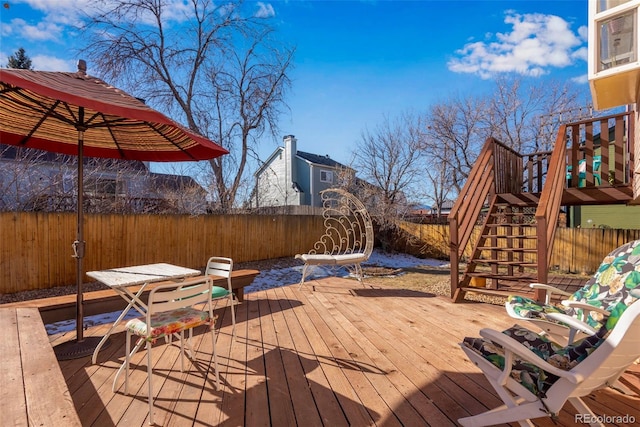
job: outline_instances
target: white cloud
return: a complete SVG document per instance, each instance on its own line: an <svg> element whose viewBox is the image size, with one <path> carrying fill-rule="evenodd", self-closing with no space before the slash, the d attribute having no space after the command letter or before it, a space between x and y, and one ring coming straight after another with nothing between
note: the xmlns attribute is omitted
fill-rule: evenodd
<svg viewBox="0 0 640 427"><path fill-rule="evenodd" d="M583 74L583 75L578 76L571 79L571 81L577 84L584 84L588 83L588 76L587 74Z"/></svg>
<svg viewBox="0 0 640 427"><path fill-rule="evenodd" d="M586 60L586 27L579 27L577 34L572 31L568 22L558 16L538 14L517 14L509 10L503 22L511 26L511 31L487 36L488 41L469 43L455 52L456 56L448 62L448 68L453 72L475 74L486 80L499 73L514 73L535 77L548 74L552 67L561 68L569 66L578 61Z"/></svg>
<svg viewBox="0 0 640 427"><path fill-rule="evenodd" d="M275 11L272 5L267 3L259 2L257 3L258 9L258 10L255 15L258 18L269 18L275 16Z"/></svg>
<svg viewBox="0 0 640 427"><path fill-rule="evenodd" d="M55 57L44 55L36 55L31 57L33 68L40 71L53 71L74 72L77 70L76 61L65 60Z"/></svg>
<svg viewBox="0 0 640 427"><path fill-rule="evenodd" d="M10 22L11 30L14 34L18 34L23 38L30 41L46 41L50 40L53 41L58 40L63 31L63 27L54 23L46 21L41 21L34 25L32 25L19 18L15 18Z"/></svg>

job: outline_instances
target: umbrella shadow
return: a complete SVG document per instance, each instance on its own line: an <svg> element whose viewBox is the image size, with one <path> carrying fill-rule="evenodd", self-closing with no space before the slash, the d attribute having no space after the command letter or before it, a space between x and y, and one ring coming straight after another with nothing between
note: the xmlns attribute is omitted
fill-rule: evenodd
<svg viewBox="0 0 640 427"><path fill-rule="evenodd" d="M245 367L246 383L246 391L242 383L237 387L226 381L221 410L231 416L231 408L245 407L245 425L255 423L254 414L270 413L272 419L277 419L288 425L296 425L296 420L303 420L310 425L372 425L381 418L380 414L362 404L339 392L341 381L347 381L351 375L374 374L387 374L374 366L354 360L303 354L290 349L277 347L268 350L246 361ZM332 385L327 378L335 377L337 368L345 373L342 378ZM219 426L236 426L240 420L229 418ZM331 376L327 375L328 370L332 372ZM237 416L237 411L232 412Z"/></svg>

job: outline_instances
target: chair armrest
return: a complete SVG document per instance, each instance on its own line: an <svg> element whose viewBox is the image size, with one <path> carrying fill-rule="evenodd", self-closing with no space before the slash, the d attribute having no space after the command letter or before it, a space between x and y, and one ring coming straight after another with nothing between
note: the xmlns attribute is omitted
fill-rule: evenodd
<svg viewBox="0 0 640 427"><path fill-rule="evenodd" d="M570 297L572 294L562 290L550 285L541 283L532 283L528 286L533 289L542 289L547 291L545 302L546 304L550 304L552 294L557 294L561 295L565 297Z"/></svg>
<svg viewBox="0 0 640 427"><path fill-rule="evenodd" d="M579 320L584 321L585 317L592 311L600 313L605 319L609 317L610 312L604 309L583 302L568 300L564 300L560 303L568 308L581 309L583 310L583 317Z"/></svg>
<svg viewBox="0 0 640 427"><path fill-rule="evenodd" d="M577 384L584 380L583 376L570 371L566 371L558 368L550 364L536 354L514 339L499 331L485 328L480 331L480 335L484 338L489 340L496 344L500 345L505 351L505 361L510 359L507 354L509 352L521 359L530 363L546 371L559 377L564 378L572 383ZM505 370L511 370L511 366L508 366L505 362Z"/></svg>
<svg viewBox="0 0 640 427"><path fill-rule="evenodd" d="M570 328L584 333L588 335L594 335L597 331L593 329L590 325L572 316L567 315L563 313L547 313L546 316L551 319L555 321L560 322L566 325Z"/></svg>

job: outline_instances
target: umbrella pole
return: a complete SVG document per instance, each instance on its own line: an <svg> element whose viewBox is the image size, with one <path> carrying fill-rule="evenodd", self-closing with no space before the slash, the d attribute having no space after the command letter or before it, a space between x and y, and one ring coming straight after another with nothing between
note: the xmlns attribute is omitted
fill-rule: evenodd
<svg viewBox="0 0 640 427"><path fill-rule="evenodd" d="M84 130L78 130L78 157L77 180L78 193L77 200L77 223L76 240L73 245L74 247L74 256L76 259L76 279L77 291L76 314L76 323L77 341L81 343L84 339L83 328L83 320L84 316L83 309L83 261L85 250L85 242L83 236L84 221L83 216L83 211L84 207L83 198L84 193L83 186L83 154Z"/></svg>
<svg viewBox="0 0 640 427"><path fill-rule="evenodd" d="M84 315L83 310L84 306L83 297L83 260L85 253L85 243L83 235L84 222L83 215L83 197L84 193L83 186L83 155L84 129L78 126L78 166L77 185L78 189L77 204L77 226L76 239L73 243L74 258L76 258L76 277L77 291L76 314L76 340L65 342L54 347L54 352L58 360L65 360L81 358L92 355L99 346L103 348L109 345L111 341L107 340L101 344L102 337L84 337L83 319ZM83 108L80 111L80 117L83 118Z"/></svg>

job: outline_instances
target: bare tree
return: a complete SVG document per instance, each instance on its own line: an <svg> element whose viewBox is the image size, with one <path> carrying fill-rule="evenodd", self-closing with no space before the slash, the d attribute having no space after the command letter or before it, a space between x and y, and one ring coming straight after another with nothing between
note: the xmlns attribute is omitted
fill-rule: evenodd
<svg viewBox="0 0 640 427"><path fill-rule="evenodd" d="M486 138L488 132L483 123L483 118L486 102L483 98L452 96L449 100L433 105L427 113L425 132L422 149L429 154L426 161L428 169L436 165L446 171L446 182L452 186L456 193L462 188Z"/></svg>
<svg viewBox="0 0 640 427"><path fill-rule="evenodd" d="M421 121L419 116L409 113L405 113L393 120L387 117L372 131L364 130L353 154L353 164L359 175L364 179L359 192L371 214L376 220L380 228L378 235L385 247L385 235L390 240L399 220L406 216L410 207L408 197L414 196L422 170L420 159L422 142Z"/></svg>
<svg viewBox="0 0 640 427"><path fill-rule="evenodd" d="M553 147L560 124L574 119L580 110L579 95L578 91L570 85L552 81L539 82L528 85L523 84L522 79L502 77L496 80L495 90L490 100L486 105L485 118L486 126L489 130L491 135L520 153L530 153L542 151L550 151Z"/></svg>
<svg viewBox="0 0 640 427"><path fill-rule="evenodd" d="M444 203L455 193L452 188L453 180L453 171L450 165L445 162L435 161L431 161L428 154L425 153L425 173L428 186L428 190L425 195L426 199L432 201L432 210L435 210L435 214L437 218L441 217ZM442 157L447 157L451 155L452 148L446 145L439 148L444 152Z"/></svg>
<svg viewBox="0 0 640 427"><path fill-rule="evenodd" d="M575 118L575 112L579 112L579 92L569 84L545 83L525 85L521 79L499 78L496 82L495 90L491 94L479 97L469 96L455 96L445 101L433 105L427 114L424 149L429 153L428 165L446 166L448 172L442 176L456 192L460 191L486 139L492 136L522 154L551 150L561 123Z"/></svg>
<svg viewBox="0 0 640 427"><path fill-rule="evenodd" d="M290 83L288 75L294 51L274 39L264 4L233 0L219 3L208 0L190 0L177 7L164 0L118 0L107 3L97 0L94 6L101 11L90 18L86 29L90 40L85 52L100 74L154 104L194 131L215 140L229 150L230 154L211 161L213 198L224 211L234 206L237 193L246 174L249 157L264 134L278 134L277 121L282 109L286 108L284 97Z"/></svg>

